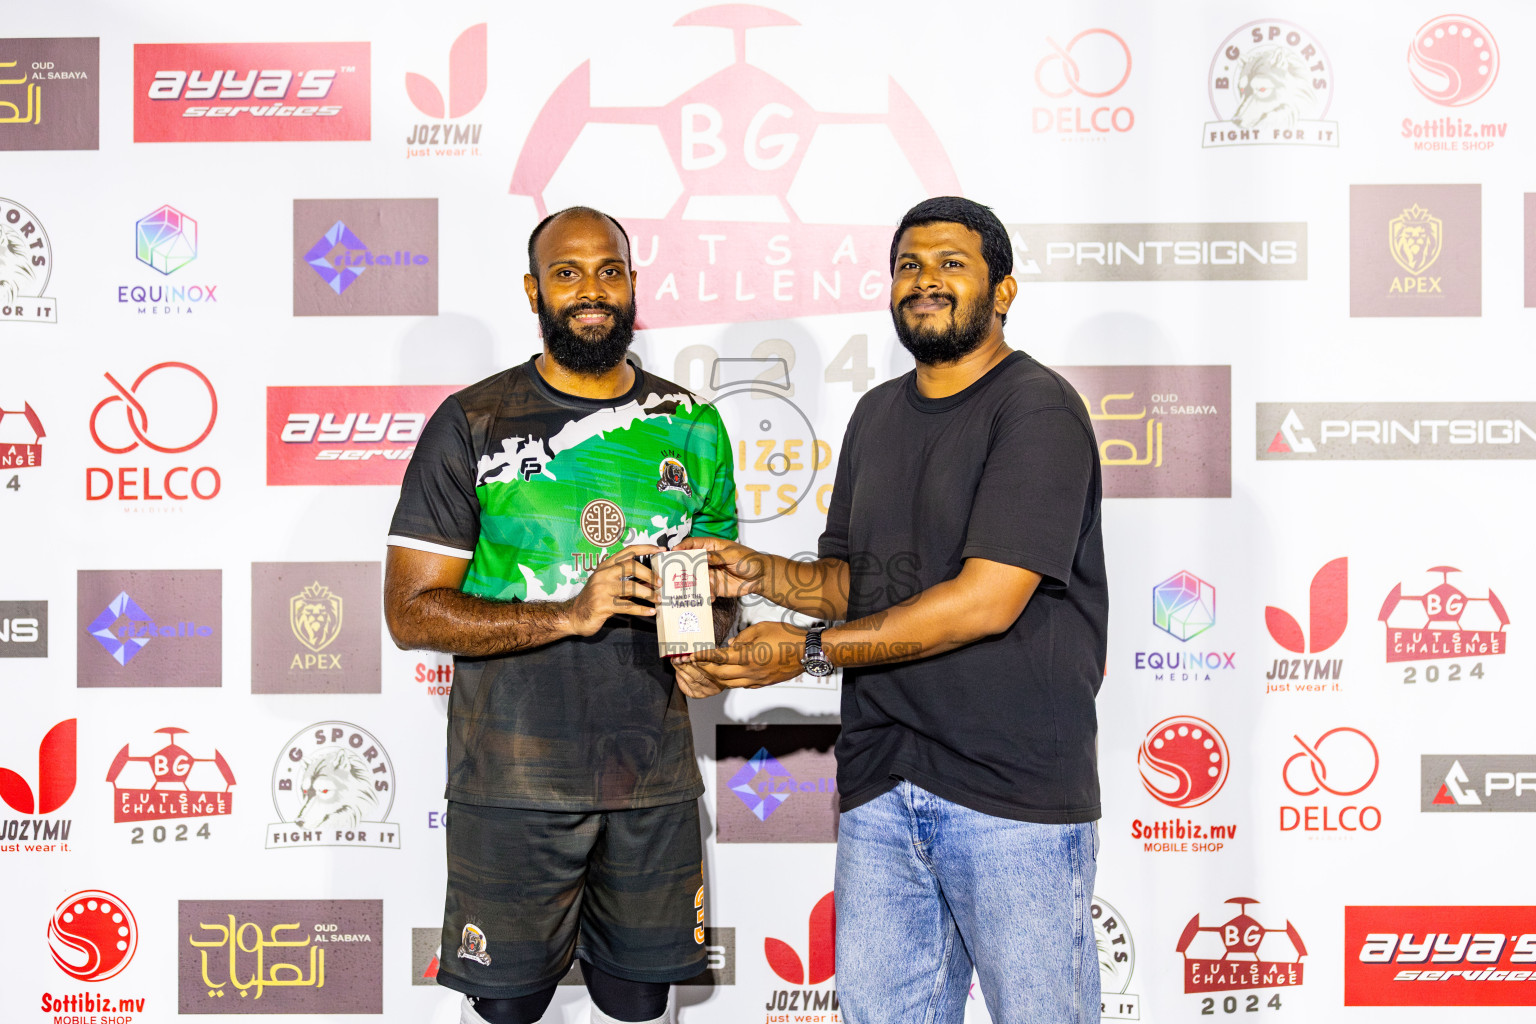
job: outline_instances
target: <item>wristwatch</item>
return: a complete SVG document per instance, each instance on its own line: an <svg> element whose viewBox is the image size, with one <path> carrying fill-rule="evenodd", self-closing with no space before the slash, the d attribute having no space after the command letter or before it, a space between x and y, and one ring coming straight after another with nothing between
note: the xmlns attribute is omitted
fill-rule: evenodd
<svg viewBox="0 0 1536 1024"><path fill-rule="evenodd" d="M805 673L815 677L824 677L830 675L834 670L832 665L823 652L821 638L826 624L816 624L807 630L802 666Z"/></svg>

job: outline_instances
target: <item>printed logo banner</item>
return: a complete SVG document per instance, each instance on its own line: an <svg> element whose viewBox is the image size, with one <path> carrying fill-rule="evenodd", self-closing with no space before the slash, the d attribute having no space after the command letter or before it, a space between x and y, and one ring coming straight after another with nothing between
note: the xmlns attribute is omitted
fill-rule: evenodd
<svg viewBox="0 0 1536 1024"><path fill-rule="evenodd" d="M1099 444L1104 497L1231 497L1231 367L1224 366L1064 366L1055 368L1077 388L1088 409Z"/></svg>
<svg viewBox="0 0 1536 1024"><path fill-rule="evenodd" d="M1472 460L1536 458L1536 402L1354 402L1308 403L1260 402L1256 404L1256 457L1260 460L1299 461L1324 460Z"/></svg>
<svg viewBox="0 0 1536 1024"><path fill-rule="evenodd" d="M835 725L720 725L716 725L716 838L719 843L829 843L837 840L838 805L834 746L841 727Z"/></svg>
<svg viewBox="0 0 1536 1024"><path fill-rule="evenodd" d="M381 199L293 200L293 316L436 315L438 311L438 203L436 199Z"/></svg>
<svg viewBox="0 0 1536 1024"><path fill-rule="evenodd" d="M1536 1006L1536 906L1346 906L1344 933L1344 1004L1348 1006Z"/></svg>
<svg viewBox="0 0 1536 1024"><path fill-rule="evenodd" d="M1350 315L1354 317L1399 316L1480 316L1482 255L1481 184L1425 184L1421 185L1352 185L1350 191Z"/></svg>
<svg viewBox="0 0 1536 1024"><path fill-rule="evenodd" d="M1282 223L1047 224L1006 224L1015 252L1014 278L1021 284L1036 282L1305 280L1307 276L1307 224L1303 222Z"/></svg>
<svg viewBox="0 0 1536 1024"><path fill-rule="evenodd" d="M222 682L222 570L79 570L77 593L77 686L82 687L148 687L221 686Z"/></svg>
<svg viewBox="0 0 1536 1024"><path fill-rule="evenodd" d="M134 142L214 142L368 140L370 136L370 44L366 42L308 43L255 43L134 44Z"/></svg>
<svg viewBox="0 0 1536 1024"><path fill-rule="evenodd" d="M48 602L41 600L31 601L0 601L0 658L43 658L48 656Z"/></svg>
<svg viewBox="0 0 1536 1024"><path fill-rule="evenodd" d="M444 399L461 388L457 384L410 386L267 387L266 483L270 486L297 485L399 485L426 423Z"/></svg>
<svg viewBox="0 0 1536 1024"><path fill-rule="evenodd" d="M382 1014L383 900L179 900L178 905L178 1011L183 1014Z"/></svg>
<svg viewBox="0 0 1536 1024"><path fill-rule="evenodd" d="M254 563L252 567L252 693L380 693L381 678L381 567L379 562L320 562L316 563Z"/></svg>
<svg viewBox="0 0 1536 1024"><path fill-rule="evenodd" d="M99 38L26 38L22 39L0 39L0 151L31 150L98 150L100 93Z"/></svg>

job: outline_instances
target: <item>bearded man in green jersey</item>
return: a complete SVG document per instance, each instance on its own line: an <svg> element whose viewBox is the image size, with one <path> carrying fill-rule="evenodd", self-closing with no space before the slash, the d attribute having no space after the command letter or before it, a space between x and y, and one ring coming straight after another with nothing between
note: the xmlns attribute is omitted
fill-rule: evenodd
<svg viewBox="0 0 1536 1024"><path fill-rule="evenodd" d="M465 1024L532 1024L542 1016L573 959L580 959L597 1021L665 1021L670 986L704 969L702 847L696 799L702 794L685 698L656 644L651 570L640 560L689 536L736 538L731 445L718 413L679 386L645 372L624 357L633 337L635 280L627 236L616 219L579 206L547 217L531 234L525 290L543 331L543 353L448 397L429 422L408 468L390 530L385 589L386 620L397 645L456 655L448 727L448 885L438 981L465 994ZM716 602L717 631L735 613L732 603Z"/></svg>

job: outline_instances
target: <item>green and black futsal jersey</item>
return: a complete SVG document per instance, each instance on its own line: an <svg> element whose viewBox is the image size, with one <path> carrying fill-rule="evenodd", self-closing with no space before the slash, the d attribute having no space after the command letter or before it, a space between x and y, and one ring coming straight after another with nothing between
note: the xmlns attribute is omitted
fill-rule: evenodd
<svg viewBox="0 0 1536 1024"><path fill-rule="evenodd" d="M565 600L578 594L597 563L626 544L647 543L669 547L691 535L735 539L737 531L731 445L718 413L683 388L636 368L634 386L617 399L589 400L558 392L545 382L531 359L448 397L428 422L407 470L387 543L471 560L462 590L489 599L525 601ZM702 793L685 700L658 651L654 624L648 619L616 614L592 637L571 637L501 657L456 658L448 727L448 799L460 803L566 812L642 808L695 799Z"/></svg>

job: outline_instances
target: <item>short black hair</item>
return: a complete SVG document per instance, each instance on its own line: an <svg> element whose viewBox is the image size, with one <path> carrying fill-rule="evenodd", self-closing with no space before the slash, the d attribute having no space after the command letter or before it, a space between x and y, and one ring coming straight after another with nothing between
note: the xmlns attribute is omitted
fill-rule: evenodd
<svg viewBox="0 0 1536 1024"><path fill-rule="evenodd" d="M630 262L631 249L629 236L621 223L611 215L591 207L583 206L573 206L551 213L536 225L529 237L528 244L529 273L537 280L540 276L535 255L535 248L538 239L546 227L554 220L567 214L578 213L585 215L604 218L616 227L624 239L626 265Z"/></svg>
<svg viewBox="0 0 1536 1024"><path fill-rule="evenodd" d="M893 234L890 250L890 271L893 277L900 238L908 228L939 222L956 223L976 232L982 240L982 255L988 269L989 288L995 292L997 285L1012 272L1013 250L1007 231L991 208L962 197L940 196L922 201L907 212Z"/></svg>

